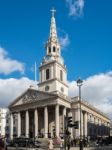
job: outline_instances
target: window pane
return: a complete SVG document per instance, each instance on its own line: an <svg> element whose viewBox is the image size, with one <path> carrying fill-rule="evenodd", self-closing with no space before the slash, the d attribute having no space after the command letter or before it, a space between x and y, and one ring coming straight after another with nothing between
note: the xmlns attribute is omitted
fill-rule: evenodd
<svg viewBox="0 0 112 150"><path fill-rule="evenodd" d="M49 47L49 53L51 53L51 47Z"/></svg>
<svg viewBox="0 0 112 150"><path fill-rule="evenodd" d="M55 47L53 47L53 52L55 52Z"/></svg>
<svg viewBox="0 0 112 150"><path fill-rule="evenodd" d="M60 72L60 80L63 81L63 73L61 69Z"/></svg>
<svg viewBox="0 0 112 150"><path fill-rule="evenodd" d="M49 69L47 69L46 72L46 80L50 79L49 78Z"/></svg>

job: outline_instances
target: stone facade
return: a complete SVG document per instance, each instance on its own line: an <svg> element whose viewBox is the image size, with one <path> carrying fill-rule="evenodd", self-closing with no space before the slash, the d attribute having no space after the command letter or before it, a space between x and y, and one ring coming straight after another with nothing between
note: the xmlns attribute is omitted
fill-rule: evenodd
<svg viewBox="0 0 112 150"><path fill-rule="evenodd" d="M93 138L105 136L109 136L110 128L110 120L107 116L107 115L103 113L91 105L87 102L83 100L81 100L81 112L82 118L81 116L82 120L81 121L82 125L81 123L82 133L83 137L89 137L95 139ZM78 121L80 120L79 115L80 117L80 107L79 103L80 105L79 98L77 97L73 98L72 99L72 113L74 120L74 121ZM78 137L80 134L80 130L74 130L74 136ZM79 125L80 127L80 122Z"/></svg>
<svg viewBox="0 0 112 150"><path fill-rule="evenodd" d="M50 35L47 41L46 46L46 54L42 61L42 62L39 69L40 69L40 78L38 86L38 89L41 91L46 91L52 93L60 92L64 94L64 95L68 95L67 75L66 65L65 67L64 62L64 61L61 55L61 47L57 36L56 25L54 14L54 10L52 13L51 22L50 31Z"/></svg>
<svg viewBox="0 0 112 150"><path fill-rule="evenodd" d="M8 109L4 108L0 108L0 137L4 137L6 134L7 133L6 128L7 115Z"/></svg>
<svg viewBox="0 0 112 150"><path fill-rule="evenodd" d="M56 24L54 14L55 10L52 10L51 24L50 29L50 35L46 44L46 54L40 66L40 71L39 73L40 77L38 86L38 90L35 88L30 88L28 89L11 103L9 107L10 111L10 122L11 126L10 131L10 137L13 138L14 134L13 126L14 124L14 115L17 119L17 136L25 135L27 137L45 137L45 138L57 136L63 136L65 124L64 123L64 116L72 116L74 121L80 122L80 115L79 102L78 97L72 98L68 96L67 73L66 67L65 67L63 58L61 56L61 49L59 41L57 35ZM82 124L79 123L79 127L80 129L80 125L82 129L82 136L87 137L91 137L93 138L99 136L109 136L109 128L110 122L109 118L94 107L82 100L81 103L81 109L82 121L81 119ZM78 129L69 129L71 136L79 138L80 134L80 130Z"/></svg>

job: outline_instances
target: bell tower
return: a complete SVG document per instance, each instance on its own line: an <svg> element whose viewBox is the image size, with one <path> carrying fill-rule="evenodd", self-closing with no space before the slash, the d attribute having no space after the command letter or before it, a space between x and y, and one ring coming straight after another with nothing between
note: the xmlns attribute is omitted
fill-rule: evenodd
<svg viewBox="0 0 112 150"><path fill-rule="evenodd" d="M56 11L56 10L53 9L51 10L52 14L50 28L50 34L45 47L46 49L46 55L43 59L41 64L39 68L40 73L39 78L39 82L38 86L39 90L43 91L56 93L59 92L67 96L68 96L68 92L67 77L67 72L66 68L64 64L64 61L61 55L61 48L57 35L56 23L54 15Z"/></svg>

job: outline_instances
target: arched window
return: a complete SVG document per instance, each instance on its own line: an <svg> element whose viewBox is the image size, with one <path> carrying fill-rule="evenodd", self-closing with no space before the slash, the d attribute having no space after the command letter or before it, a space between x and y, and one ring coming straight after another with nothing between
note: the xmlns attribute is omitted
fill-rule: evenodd
<svg viewBox="0 0 112 150"><path fill-rule="evenodd" d="M56 50L55 46L53 46L53 52L57 51Z"/></svg>
<svg viewBox="0 0 112 150"><path fill-rule="evenodd" d="M63 72L64 71L60 70L60 80L63 81Z"/></svg>
<svg viewBox="0 0 112 150"><path fill-rule="evenodd" d="M46 80L48 80L50 76L49 73L49 69L46 69Z"/></svg>

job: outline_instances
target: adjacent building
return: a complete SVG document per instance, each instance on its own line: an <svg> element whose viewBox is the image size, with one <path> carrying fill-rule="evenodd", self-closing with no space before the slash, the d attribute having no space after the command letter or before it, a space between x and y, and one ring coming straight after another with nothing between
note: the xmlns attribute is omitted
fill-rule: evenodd
<svg viewBox="0 0 112 150"><path fill-rule="evenodd" d="M72 116L74 121L78 121L80 126L80 109L79 104L80 102L78 97L72 98L68 96L67 72L66 67L64 63L64 60L61 55L61 48L59 40L57 35L56 24L54 14L55 10L52 10L52 13L49 38L46 43L46 53L39 68L39 78L38 91L36 88L30 87L12 102L9 107L11 115L10 118L10 125L11 123L10 135L12 139L14 135L14 119L16 115L17 121L17 136L25 135L27 137L44 137L46 138L56 136L58 137L64 134L64 116L69 115L67 116ZM81 105L82 125L81 123L82 132L82 136L92 138L99 136L108 136L109 134L110 119L104 114L94 107L82 99ZM69 129L73 137L80 137L80 129Z"/></svg>
<svg viewBox="0 0 112 150"><path fill-rule="evenodd" d="M112 122L110 125L110 137L112 137Z"/></svg>
<svg viewBox="0 0 112 150"><path fill-rule="evenodd" d="M6 108L0 108L0 137L5 137L6 133L6 116L8 109Z"/></svg>

